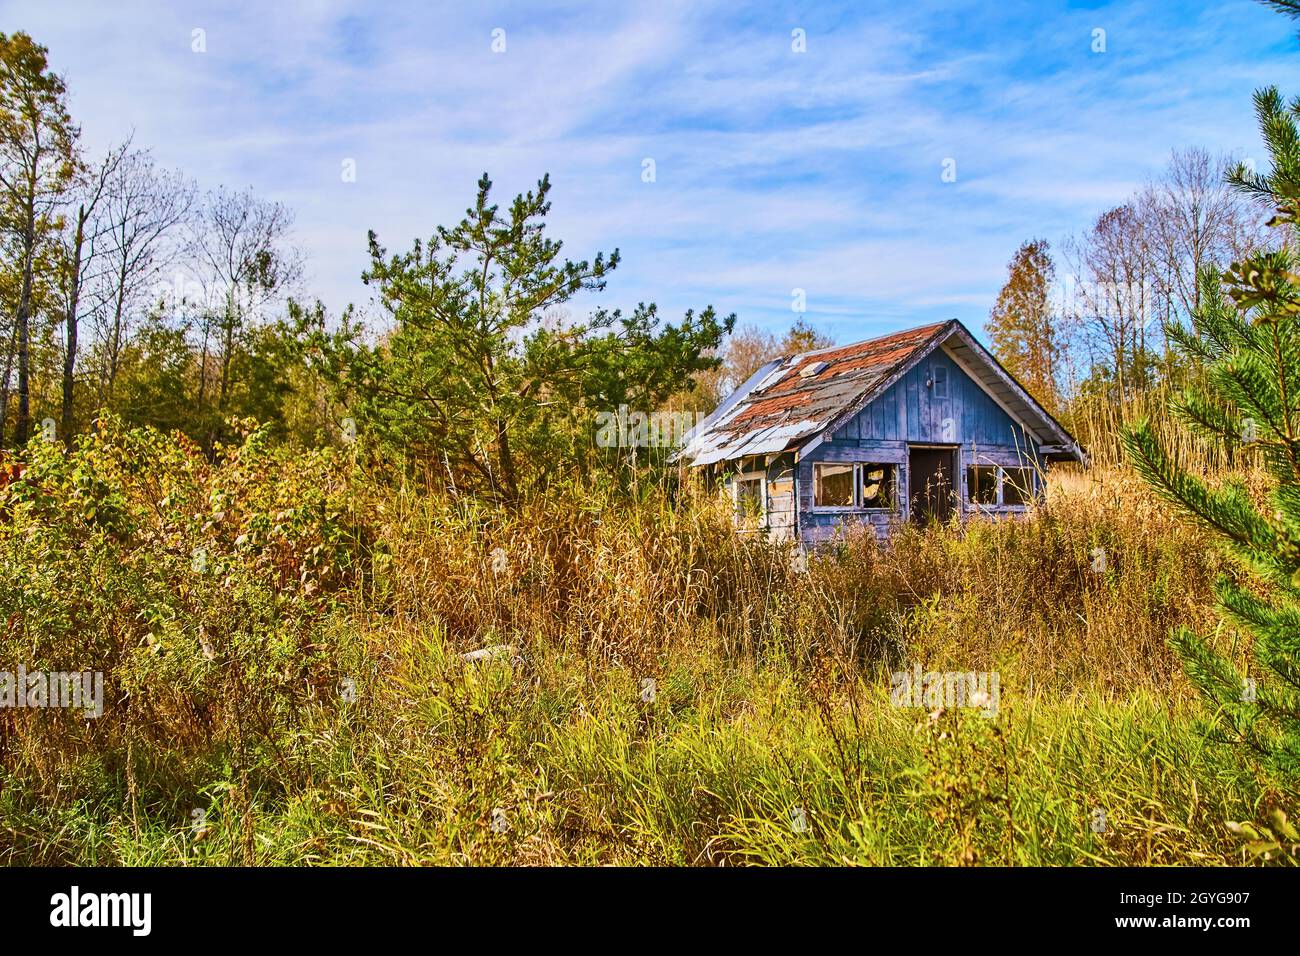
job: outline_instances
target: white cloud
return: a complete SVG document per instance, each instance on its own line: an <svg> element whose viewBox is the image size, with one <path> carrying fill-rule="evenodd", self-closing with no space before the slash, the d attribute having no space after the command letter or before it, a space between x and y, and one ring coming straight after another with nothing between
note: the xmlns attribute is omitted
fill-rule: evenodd
<svg viewBox="0 0 1300 956"><path fill-rule="evenodd" d="M490 171L502 202L550 170L554 185L553 231L578 258L621 245L626 260L604 300L626 306L653 298L666 316L710 302L771 323L789 322L788 288L808 287L811 314L851 335L853 312L925 320L941 309L975 322L983 317L1019 241L1077 230L1161 165L1172 147L1198 143L1217 149L1257 149L1248 94L1266 80L1300 90L1298 62L1268 53L1291 26L1263 10L1245 26L1235 5L1186 16L1133 5L1047 14L1034 4L938 12L929 4L807 12L807 16L677 0L635 9L564 2L526 8L502 4L374 7L356 2L298 2L228 10L220 5L61 3L11 2L5 19L49 46L55 67L66 73L87 143L97 150L127 134L208 185L249 186L295 207L314 289L334 309L370 296L359 280L369 227L394 249L463 213L479 173ZM1099 58L1087 49L1092 25L1108 29L1108 52ZM957 159L958 182L940 183L940 162ZM789 49L793 27L807 30L808 53ZM190 51L194 28L206 29L207 53ZM640 181L643 158L655 158L657 182ZM507 53L490 51L495 27L506 29ZM343 160L356 160L357 182L340 181Z"/></svg>

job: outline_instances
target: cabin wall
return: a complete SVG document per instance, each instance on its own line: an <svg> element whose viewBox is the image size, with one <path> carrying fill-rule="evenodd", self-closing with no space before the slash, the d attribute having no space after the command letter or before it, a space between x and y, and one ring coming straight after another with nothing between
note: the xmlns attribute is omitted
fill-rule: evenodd
<svg viewBox="0 0 1300 956"><path fill-rule="evenodd" d="M828 542L850 527L868 525L881 537L909 518L908 502L910 497L909 456L912 445L950 446L956 450L956 475L961 516L979 513L1020 513L1022 508L979 506L969 503L966 468L974 463L1046 469L1033 437L947 354L937 349L799 462L796 468L800 537L807 546ZM897 508L891 512L855 509L818 510L813 503L813 465L819 462L855 462L897 465ZM937 396L929 382L938 366L947 370L947 396Z"/></svg>
<svg viewBox="0 0 1300 956"><path fill-rule="evenodd" d="M965 444L1016 449L1032 443L1019 424L944 351L935 350L834 434L833 439L849 441L869 440L943 444ZM945 368L948 378L948 397L937 397L926 383L935 368Z"/></svg>
<svg viewBox="0 0 1300 956"><path fill-rule="evenodd" d="M734 497L732 482L736 477L760 475L765 479L765 512L756 526L741 528L743 534L762 534L775 541L797 539L807 547L826 543L849 530L867 525L881 538L910 518L908 503L911 491L909 459L913 446L952 447L956 453L956 474L959 514L964 518L976 514L1016 514L1025 509L1012 506L982 506L969 503L966 470L970 464L992 464L1007 467L1032 467L1045 472L1046 466L1033 437L946 353L937 349L796 463L793 452L767 459L753 458L720 466L725 494ZM895 509L827 509L814 507L814 465L820 462L850 462L891 464L898 468ZM946 369L947 396L936 395L933 383L936 368Z"/></svg>
<svg viewBox="0 0 1300 956"><path fill-rule="evenodd" d="M784 455L771 463L764 469L767 478L766 523L769 539L775 541L787 541L797 534L797 520L793 455Z"/></svg>
<svg viewBox="0 0 1300 956"><path fill-rule="evenodd" d="M814 464L820 462L865 462L897 465L900 501L907 501L904 494L907 466L907 443L900 441L884 441L833 439L822 444L798 464L796 469L800 536L804 545L817 545L831 540L844 531L857 526L870 525L880 537L886 536L891 528L906 520L905 506L893 511L849 509L826 510L814 508Z"/></svg>

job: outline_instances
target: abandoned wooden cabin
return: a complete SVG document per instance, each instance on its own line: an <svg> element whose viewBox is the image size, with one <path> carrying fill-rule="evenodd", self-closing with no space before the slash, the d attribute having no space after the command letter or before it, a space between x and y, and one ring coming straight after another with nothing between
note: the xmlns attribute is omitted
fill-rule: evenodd
<svg viewBox="0 0 1300 956"><path fill-rule="evenodd" d="M738 528L780 540L796 538L807 546L827 541L849 524L872 525L881 536L898 523L1023 512L1041 490L1042 476L1052 462L1084 460L1076 440L1017 382L959 321L951 320L845 346L837 346L773 360L758 370L687 435L678 459L718 481L735 502Z"/></svg>

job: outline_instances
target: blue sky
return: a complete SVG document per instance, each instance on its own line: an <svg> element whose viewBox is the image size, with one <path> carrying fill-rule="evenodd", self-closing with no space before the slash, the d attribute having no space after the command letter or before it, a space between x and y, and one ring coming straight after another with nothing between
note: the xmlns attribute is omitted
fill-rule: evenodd
<svg viewBox="0 0 1300 956"><path fill-rule="evenodd" d="M0 5L0 29L32 32L68 83L87 146L97 151L131 132L165 164L182 167L204 186L248 186L297 210L295 236L309 258L306 288L337 312L350 300L365 309L371 294L360 282L369 228L392 250L460 217L482 172L490 172L502 203L549 171L553 182L551 230L578 259L619 246L624 260L600 301L610 307L655 300L666 318L709 304L776 332L790 325L792 289L804 289L809 321L842 342L946 317L981 326L1017 245L1033 236L1059 242L1160 170L1173 147L1197 145L1263 160L1250 109L1251 91L1266 83L1300 94L1297 25L1249 0L1166 3L707 3L349 3L330 0L245 4L7 1ZM793 30L805 31L806 53L792 50ZM343 182L344 160L356 161L356 182ZM944 160L955 160L956 181L943 182ZM192 51L195 29L204 31L206 53ZM491 50L496 29L505 30L505 52ZM642 181L645 159L654 159L655 182ZM1096 30L1105 30L1105 51L1093 52Z"/></svg>

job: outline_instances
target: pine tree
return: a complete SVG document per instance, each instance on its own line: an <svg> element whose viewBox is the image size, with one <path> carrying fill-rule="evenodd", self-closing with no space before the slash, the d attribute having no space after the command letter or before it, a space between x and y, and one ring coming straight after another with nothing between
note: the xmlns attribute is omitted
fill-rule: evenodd
<svg viewBox="0 0 1300 956"><path fill-rule="evenodd" d="M546 317L580 294L603 291L607 274L619 265L618 251L579 262L565 258L562 243L546 234L550 184L548 175L504 209L491 201L491 182L486 173L479 181L475 203L456 226L438 227L427 242L416 241L409 252L390 255L370 232L371 266L362 278L374 285L395 326L381 342L368 341L356 327L328 336L319 328L307 334L306 347L319 349L333 383L366 430L392 451L444 467L452 487L511 505L573 464L576 449L598 439L597 415L625 408L649 412L690 381L692 375L720 364L711 354L734 326L735 316L718 317L712 307L687 311L679 323L661 322L655 303L639 303L629 312L596 308L584 319L548 322Z"/></svg>
<svg viewBox="0 0 1300 956"><path fill-rule="evenodd" d="M1180 326L1169 330L1175 349L1206 363L1205 384L1182 393L1170 406L1175 416L1201 435L1236 446L1251 446L1269 478L1269 503L1257 509L1241 482L1234 479L1213 488L1169 459L1145 421L1126 431L1123 442L1135 467L1158 491L1220 536L1228 553L1248 572L1243 581L1224 575L1214 585L1221 614L1252 637L1251 660L1244 672L1192 629L1182 628L1170 638L1194 683L1218 709L1217 735L1247 745L1275 768L1290 775L1300 771L1300 324L1300 277L1293 247L1288 241L1280 250L1255 253L1220 274L1210 269L1203 274L1197 333ZM1286 104L1275 88L1255 94L1256 113L1273 168L1266 174L1256 174L1240 165L1229 177L1230 183L1275 209L1270 225L1293 237L1300 213L1300 98Z"/></svg>

